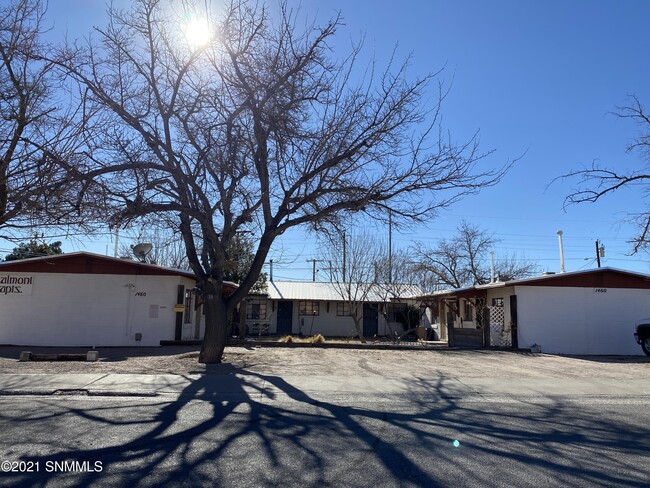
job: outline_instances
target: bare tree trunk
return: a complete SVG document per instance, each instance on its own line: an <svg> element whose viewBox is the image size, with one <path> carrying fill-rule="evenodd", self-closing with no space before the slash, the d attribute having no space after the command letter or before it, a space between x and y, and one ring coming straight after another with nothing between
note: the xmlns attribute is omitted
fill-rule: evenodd
<svg viewBox="0 0 650 488"><path fill-rule="evenodd" d="M240 309L239 319L239 340L244 341L246 334L246 315L247 309L246 311L247 304L245 300L242 300L239 305Z"/></svg>
<svg viewBox="0 0 650 488"><path fill-rule="evenodd" d="M364 338L360 317L353 315L352 317L354 322L355 328L359 337L361 343L365 343L367 342L365 336Z"/></svg>
<svg viewBox="0 0 650 488"><path fill-rule="evenodd" d="M228 320L228 315L226 305L220 293L217 293L212 286L206 284L206 288L204 291L205 323L205 334L199 356L199 363L212 364L221 363L226 342Z"/></svg>

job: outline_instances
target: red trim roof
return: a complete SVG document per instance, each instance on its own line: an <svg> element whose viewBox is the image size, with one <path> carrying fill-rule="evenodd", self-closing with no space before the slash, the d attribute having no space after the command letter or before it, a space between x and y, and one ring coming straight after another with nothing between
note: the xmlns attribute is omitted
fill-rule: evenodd
<svg viewBox="0 0 650 488"><path fill-rule="evenodd" d="M609 268L601 268L591 270L561 273L504 282L500 282L453 290L448 290L418 297L422 300L430 300L440 298L447 298L451 296L462 298L484 297L488 290L514 286L572 287L579 288L646 289L650 289L650 275Z"/></svg>
<svg viewBox="0 0 650 488"><path fill-rule="evenodd" d="M599 268L597 269L563 273L510 281L505 283L505 286L542 286L565 287L608 288L623 288L650 289L650 275L608 268Z"/></svg>
<svg viewBox="0 0 650 488"><path fill-rule="evenodd" d="M61 273L66 274L101 274L179 276L195 279L194 274L190 271L172 269L150 264L116 258L85 252L70 253L19 260L0 263L0 273L5 272Z"/></svg>

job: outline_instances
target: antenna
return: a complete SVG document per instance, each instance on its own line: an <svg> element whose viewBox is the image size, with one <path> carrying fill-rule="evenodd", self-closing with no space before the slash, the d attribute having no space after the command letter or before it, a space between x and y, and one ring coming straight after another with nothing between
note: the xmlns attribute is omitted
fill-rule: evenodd
<svg viewBox="0 0 650 488"><path fill-rule="evenodd" d="M133 253L140 262L146 262L146 256L150 253L154 246L150 243L141 243L131 247Z"/></svg>

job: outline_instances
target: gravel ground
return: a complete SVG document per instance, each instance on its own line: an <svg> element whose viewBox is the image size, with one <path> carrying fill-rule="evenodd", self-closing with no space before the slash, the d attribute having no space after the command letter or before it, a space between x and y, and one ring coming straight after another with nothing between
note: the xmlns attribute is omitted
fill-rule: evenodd
<svg viewBox="0 0 650 488"><path fill-rule="evenodd" d="M241 369L262 374L363 376L378 375L389 377L409 376L424 377L434 376L519 378L523 377L554 378L577 378L630 379L650 376L650 357L593 356L571 357L511 351L483 350L372 350L350 349L254 347L226 347L223 364L208 366L198 363L198 347L174 346L155 348L100 348L100 361L93 363L69 361L45 362L19 362L20 351L27 350L36 353L85 353L87 349L2 346L0 350L0 373L123 373L148 374L165 373L188 374L228 374Z"/></svg>

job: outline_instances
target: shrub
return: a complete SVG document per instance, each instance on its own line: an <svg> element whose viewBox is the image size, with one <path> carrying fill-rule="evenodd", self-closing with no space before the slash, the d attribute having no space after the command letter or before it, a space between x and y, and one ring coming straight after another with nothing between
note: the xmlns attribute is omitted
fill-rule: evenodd
<svg viewBox="0 0 650 488"><path fill-rule="evenodd" d="M325 341L324 335L318 334L316 336L312 337L311 342L314 343L324 343Z"/></svg>

